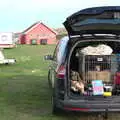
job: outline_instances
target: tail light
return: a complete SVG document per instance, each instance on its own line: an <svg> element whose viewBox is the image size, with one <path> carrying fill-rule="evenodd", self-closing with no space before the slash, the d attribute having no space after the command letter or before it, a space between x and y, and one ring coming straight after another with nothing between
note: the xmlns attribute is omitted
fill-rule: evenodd
<svg viewBox="0 0 120 120"><path fill-rule="evenodd" d="M89 109L87 108L82 108L70 107L64 107L65 110L78 111L89 111Z"/></svg>
<svg viewBox="0 0 120 120"><path fill-rule="evenodd" d="M57 78L63 79L65 75L66 70L64 65L61 65L58 69L57 74Z"/></svg>

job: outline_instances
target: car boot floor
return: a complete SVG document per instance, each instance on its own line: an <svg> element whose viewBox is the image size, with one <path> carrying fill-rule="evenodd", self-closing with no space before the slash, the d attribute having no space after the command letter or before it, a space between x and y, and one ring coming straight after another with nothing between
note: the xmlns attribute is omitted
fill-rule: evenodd
<svg viewBox="0 0 120 120"><path fill-rule="evenodd" d="M118 103L119 101L120 103L120 95L114 95L107 97L101 95L99 96L95 96L91 95L91 96L86 95L86 96L82 94L81 94L78 92L70 91L70 94L71 98L78 100L81 99L88 100L93 101L91 100L102 101L113 101Z"/></svg>

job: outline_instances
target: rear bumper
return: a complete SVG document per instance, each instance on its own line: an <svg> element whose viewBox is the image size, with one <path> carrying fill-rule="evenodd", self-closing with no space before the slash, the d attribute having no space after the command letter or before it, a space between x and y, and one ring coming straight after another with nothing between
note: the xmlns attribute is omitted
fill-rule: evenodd
<svg viewBox="0 0 120 120"><path fill-rule="evenodd" d="M74 111L89 112L107 112L105 111L110 112L119 112L120 110L120 103L106 102L90 101L92 102L88 101L73 100L65 100L63 101L59 100L57 104L57 107L64 110L70 111Z"/></svg>

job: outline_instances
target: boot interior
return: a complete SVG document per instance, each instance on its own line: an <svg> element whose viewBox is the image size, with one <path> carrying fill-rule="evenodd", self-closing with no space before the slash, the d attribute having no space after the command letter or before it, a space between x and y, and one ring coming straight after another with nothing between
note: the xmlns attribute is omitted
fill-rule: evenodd
<svg viewBox="0 0 120 120"><path fill-rule="evenodd" d="M78 42L74 48L71 52L69 62L68 76L69 82L69 90L70 96L75 97L85 96L86 97L105 97L110 96L108 97L115 96L120 96L120 66L119 62L120 56L120 50L119 45L120 47L120 42L118 41L103 41L99 40L101 41L92 41ZM112 48L113 51L111 55L84 55L79 52L80 51L84 48L89 46L93 46L94 47L101 44L103 44L108 46ZM95 95L94 86L94 81L96 81L97 80L100 82L102 82L103 90L103 94L99 95ZM100 87L96 88L99 89L99 88Z"/></svg>

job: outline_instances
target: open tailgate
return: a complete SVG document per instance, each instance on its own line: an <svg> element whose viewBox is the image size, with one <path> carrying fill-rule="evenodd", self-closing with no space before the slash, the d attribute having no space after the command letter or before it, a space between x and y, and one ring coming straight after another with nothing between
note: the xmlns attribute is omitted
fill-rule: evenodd
<svg viewBox="0 0 120 120"><path fill-rule="evenodd" d="M78 12L74 14L67 18L65 22L64 21L64 25L66 29L67 30L69 35L74 35L87 34L91 33L90 34L100 33L101 34L105 33L106 34L120 34L120 6L109 6L105 7L97 7L85 9Z"/></svg>

